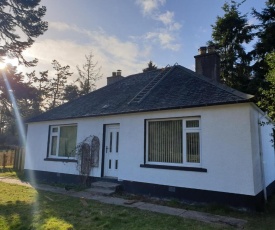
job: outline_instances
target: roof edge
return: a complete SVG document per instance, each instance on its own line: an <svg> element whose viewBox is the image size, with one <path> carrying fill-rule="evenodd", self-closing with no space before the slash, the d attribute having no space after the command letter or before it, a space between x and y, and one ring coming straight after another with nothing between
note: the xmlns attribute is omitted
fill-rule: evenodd
<svg viewBox="0 0 275 230"><path fill-rule="evenodd" d="M130 114L147 112L162 111L171 110L182 109L195 108L206 107L222 105L231 105L235 104L252 103L248 100L242 100L223 103L204 104L191 106L183 106L173 107L163 108L153 109L134 111L130 111L118 113L113 113L96 115L82 116L72 117L68 118L56 119L52 119L36 121L31 121L27 122L27 124L34 123L51 121L68 120L72 119L87 118L95 117L108 116L119 115Z"/></svg>

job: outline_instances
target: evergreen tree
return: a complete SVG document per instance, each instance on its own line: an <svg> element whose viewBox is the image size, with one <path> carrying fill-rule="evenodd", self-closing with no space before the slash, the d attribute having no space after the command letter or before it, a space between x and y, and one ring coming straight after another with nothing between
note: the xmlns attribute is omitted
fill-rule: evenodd
<svg viewBox="0 0 275 230"><path fill-rule="evenodd" d="M37 99L35 98L36 90L30 83L24 81L24 77L21 73L17 73L17 68L14 66L8 65L5 70L6 79L5 80L4 75L0 74L0 108L1 114L0 121L0 144L10 144L14 145L18 144L18 131L16 128L16 119L14 109L16 105L18 109L23 120L24 119L30 117L33 113L33 102ZM11 101L11 94L12 94L16 101ZM10 89L6 83L8 81Z"/></svg>
<svg viewBox="0 0 275 230"><path fill-rule="evenodd" d="M269 117L271 117L274 121L275 119L275 52L274 52L267 55L266 60L267 65L269 68L268 72L266 75L266 83L267 87L263 88L260 88L260 96L261 94L260 100L258 103L259 106L264 110L268 112Z"/></svg>
<svg viewBox="0 0 275 230"><path fill-rule="evenodd" d="M66 85L65 89L64 90L63 96L63 100L67 101L67 102L75 99L79 97L80 95L79 89L78 89L77 85L69 84L71 85Z"/></svg>
<svg viewBox="0 0 275 230"><path fill-rule="evenodd" d="M32 66L37 63L37 59L30 61L28 61L23 57L22 52L33 44L35 38L43 34L47 30L48 26L47 22L42 21L42 18L45 14L46 10L46 6L39 7L40 0L33 0L29 1L25 0L1 0L0 3L0 62L5 55L12 58L18 58L19 64L23 64L27 66Z"/></svg>
<svg viewBox="0 0 275 230"><path fill-rule="evenodd" d="M33 66L37 63L37 59L31 60L26 60L23 55L24 50L32 46L34 39L43 34L48 29L48 22L41 21L46 11L46 6L39 7L40 0L0 0L0 62L4 61L4 57L15 58L18 60L19 64L23 64L26 66ZM23 81L24 77L21 73L17 73L16 67L8 65L5 70L6 75L11 88L8 90L2 75L0 77L0 109L1 113L0 124L0 140L1 144L18 144L18 136L16 126L14 108L17 106L23 119L31 115L33 111L33 103L35 100L35 95L36 89L28 82ZM16 102L11 102L9 95L12 94L16 100Z"/></svg>
<svg viewBox="0 0 275 230"><path fill-rule="evenodd" d="M254 8L252 13L259 21L261 23L255 26L257 30L256 35L258 38L255 48L252 52L255 62L253 66L254 76L253 81L253 85L262 87L262 89L268 87L265 80L266 75L269 70L270 66L268 64L265 60L266 55L275 51L275 0L266 0L266 6L261 12L257 12Z"/></svg>
<svg viewBox="0 0 275 230"><path fill-rule="evenodd" d="M218 16L215 25L212 25L213 30L212 33L212 41L210 41L210 44L215 45L221 58L221 80L229 86L235 88L244 92L253 93L249 90L248 85L250 80L251 70L250 65L251 57L245 50L243 44L248 43L253 39L253 35L252 31L253 27L248 24L247 15L242 15L238 9L241 4L237 4L235 1L231 1L231 4L225 3L222 8L225 14L222 17Z"/></svg>
<svg viewBox="0 0 275 230"><path fill-rule="evenodd" d="M55 75L56 76L52 78L50 84L50 90L51 94L50 97L49 108L54 108L62 104L63 100L64 89L67 83L67 79L69 75L70 77L73 73L70 72L70 66L66 65L67 66L61 66L59 62L55 60L53 60L52 64L55 71L56 71Z"/></svg>
<svg viewBox="0 0 275 230"><path fill-rule="evenodd" d="M27 75L29 79L28 83L34 87L35 87L35 99L33 102L33 106L34 114L39 114L47 109L47 106L45 102L49 96L50 94L50 82L48 76L48 71L43 71L38 73L41 75L37 77L35 71L34 71L29 74L27 74Z"/></svg>
<svg viewBox="0 0 275 230"><path fill-rule="evenodd" d="M143 72L147 72L155 70L157 70L157 66L154 64L152 64L154 63L150 60L148 64L148 67L144 69L143 68Z"/></svg>

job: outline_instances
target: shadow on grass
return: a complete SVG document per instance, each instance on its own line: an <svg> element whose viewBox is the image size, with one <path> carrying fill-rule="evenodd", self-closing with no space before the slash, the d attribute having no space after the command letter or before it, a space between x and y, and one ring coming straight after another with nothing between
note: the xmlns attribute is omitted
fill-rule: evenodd
<svg viewBox="0 0 275 230"><path fill-rule="evenodd" d="M18 201L14 202L9 201L5 204L1 204L0 207L0 228L3 229L32 229L32 205L27 203L27 202Z"/></svg>
<svg viewBox="0 0 275 230"><path fill-rule="evenodd" d="M0 229L4 230L7 229L62 229L74 229L72 224L70 222L70 217L64 214L65 210L61 210L53 201L53 199L46 195L46 193L37 191L33 189L9 184L1 185L1 193L5 192L6 195L1 196L0 209ZM62 207L62 206L59 202L59 206ZM9 195L7 190L10 191ZM62 208L64 209L64 203ZM66 201L69 203L69 200Z"/></svg>
<svg viewBox="0 0 275 230"><path fill-rule="evenodd" d="M223 229L218 227L185 219L178 217L154 213L142 210L132 209L105 204L90 200L85 200L49 192L37 191L31 188L15 185L1 183L0 189L0 193L5 195L1 196L0 203L0 230L11 229L65 229L69 230L74 229L158 229Z"/></svg>
<svg viewBox="0 0 275 230"><path fill-rule="evenodd" d="M4 177L9 178L18 179L24 181L25 181L24 171L22 170L15 170L11 167L8 167L4 168L0 168L0 177Z"/></svg>

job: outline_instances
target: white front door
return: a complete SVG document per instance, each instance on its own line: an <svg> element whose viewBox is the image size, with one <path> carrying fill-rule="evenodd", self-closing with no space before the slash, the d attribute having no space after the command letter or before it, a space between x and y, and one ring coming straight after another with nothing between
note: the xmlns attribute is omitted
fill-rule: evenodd
<svg viewBox="0 0 275 230"><path fill-rule="evenodd" d="M111 177L117 177L118 175L119 161L119 125L107 125L106 128L105 143L105 147L104 152L105 150L104 172L104 176Z"/></svg>

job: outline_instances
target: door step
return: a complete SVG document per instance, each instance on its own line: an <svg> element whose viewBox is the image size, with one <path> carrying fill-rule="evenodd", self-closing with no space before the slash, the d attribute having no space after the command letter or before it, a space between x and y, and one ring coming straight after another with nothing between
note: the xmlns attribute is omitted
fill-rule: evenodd
<svg viewBox="0 0 275 230"><path fill-rule="evenodd" d="M106 196L114 194L117 190L118 191L121 186L120 184L112 182L100 181L95 182L91 183L91 188L87 189L86 191L93 193L91 194L100 195L106 195Z"/></svg>

